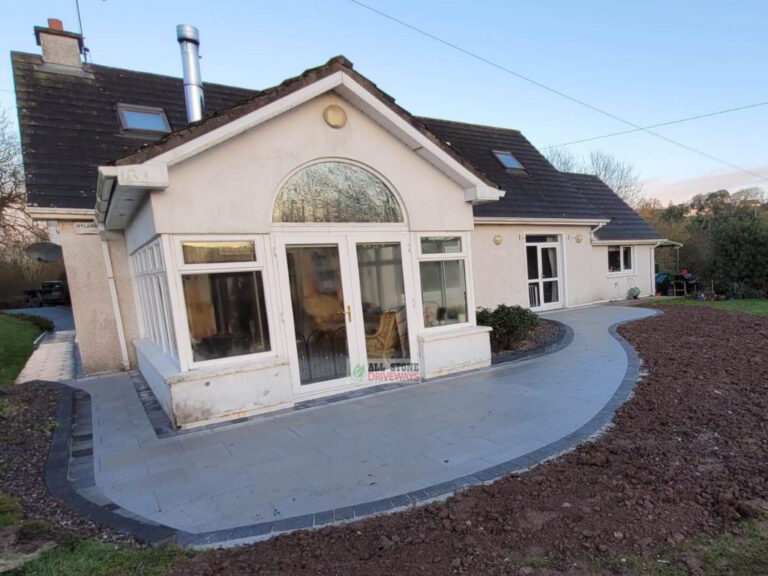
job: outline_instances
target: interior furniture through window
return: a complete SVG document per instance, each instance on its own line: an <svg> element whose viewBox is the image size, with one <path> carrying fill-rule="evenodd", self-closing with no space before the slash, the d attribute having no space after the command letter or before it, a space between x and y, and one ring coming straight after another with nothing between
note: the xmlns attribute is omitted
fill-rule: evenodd
<svg viewBox="0 0 768 576"><path fill-rule="evenodd" d="M427 328L468 322L465 261L466 257L462 236L434 237L420 237L420 271L424 327Z"/></svg>

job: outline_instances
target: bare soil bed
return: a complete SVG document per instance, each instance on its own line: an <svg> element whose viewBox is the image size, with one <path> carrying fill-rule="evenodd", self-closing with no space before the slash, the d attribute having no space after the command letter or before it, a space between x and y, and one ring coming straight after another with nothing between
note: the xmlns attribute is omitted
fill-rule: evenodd
<svg viewBox="0 0 768 576"><path fill-rule="evenodd" d="M634 397L618 411L614 426L592 443L520 475L506 477L491 485L469 489L445 502L343 526L294 533L253 545L201 555L174 568L172 575L317 574L576 574L609 572L602 561L622 555L652 556L662 547L679 547L690 535L734 528L739 519L761 515L768 498L768 377L768 319L701 308L668 307L664 315L625 325L619 332L637 348L648 374L637 386ZM682 567L689 573L701 572L695 564Z"/></svg>
<svg viewBox="0 0 768 576"><path fill-rule="evenodd" d="M45 520L59 533L90 537L109 542L131 542L131 538L108 529L103 529L87 519L74 513L48 493L45 483L45 469L49 451L51 435L56 424L56 416L59 392L56 386L44 383L31 382L26 384L1 388L0 393L3 409L0 425L0 492L14 497L22 505L25 520Z"/></svg>
<svg viewBox="0 0 768 576"><path fill-rule="evenodd" d="M526 338L514 343L510 350L506 350L493 354L493 364L513 360L525 352L547 346L553 343L557 340L560 330L558 323L544 319L540 319L537 327L530 332Z"/></svg>

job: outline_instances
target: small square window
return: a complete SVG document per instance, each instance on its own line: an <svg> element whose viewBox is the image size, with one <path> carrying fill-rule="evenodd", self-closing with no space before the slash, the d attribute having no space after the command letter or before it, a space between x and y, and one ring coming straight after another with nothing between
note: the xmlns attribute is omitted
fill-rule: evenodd
<svg viewBox="0 0 768 576"><path fill-rule="evenodd" d="M519 162L511 152L507 151L502 151L494 150L493 152L496 157L503 166L508 169L513 170L524 170L524 166Z"/></svg>
<svg viewBox="0 0 768 576"><path fill-rule="evenodd" d="M160 108L156 108L136 105L118 104L118 115L121 126L124 131L140 132L165 133L170 132L170 126L164 111Z"/></svg>

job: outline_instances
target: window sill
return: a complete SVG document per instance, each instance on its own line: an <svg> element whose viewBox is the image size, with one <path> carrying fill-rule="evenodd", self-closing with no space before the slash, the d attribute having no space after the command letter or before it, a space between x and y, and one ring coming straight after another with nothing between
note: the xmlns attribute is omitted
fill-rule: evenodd
<svg viewBox="0 0 768 576"><path fill-rule="evenodd" d="M274 355L270 355L267 357L253 358L244 360L236 358L232 358L230 362L206 366L193 366L187 371L176 374L165 379L169 385L179 383L247 372L254 372L281 367L288 366L289 362L287 358Z"/></svg>
<svg viewBox="0 0 768 576"><path fill-rule="evenodd" d="M422 341L427 342L445 339L449 339L477 334L490 332L492 328L485 326L470 325L465 323L455 325L429 328L417 337Z"/></svg>
<svg viewBox="0 0 768 576"><path fill-rule="evenodd" d="M615 272L608 272L607 277L610 278L624 277L633 276L637 273L633 270L625 270L627 271Z"/></svg>

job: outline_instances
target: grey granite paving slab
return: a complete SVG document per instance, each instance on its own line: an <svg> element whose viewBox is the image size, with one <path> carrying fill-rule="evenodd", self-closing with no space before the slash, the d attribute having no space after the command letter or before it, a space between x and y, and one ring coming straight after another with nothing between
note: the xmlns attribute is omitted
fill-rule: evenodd
<svg viewBox="0 0 768 576"><path fill-rule="evenodd" d="M616 335L613 325L652 314L646 309L599 306L546 314L571 328L568 344L550 354L344 401L323 404L270 417L168 437L158 437L134 385L135 374L118 374L76 381L91 396L94 479L100 493L134 513L177 531L177 540L188 545L261 537L279 531L352 519L442 497L465 486L493 480L512 470L521 470L576 444L609 422L616 407L627 398L637 377L637 361L631 348Z"/></svg>

